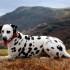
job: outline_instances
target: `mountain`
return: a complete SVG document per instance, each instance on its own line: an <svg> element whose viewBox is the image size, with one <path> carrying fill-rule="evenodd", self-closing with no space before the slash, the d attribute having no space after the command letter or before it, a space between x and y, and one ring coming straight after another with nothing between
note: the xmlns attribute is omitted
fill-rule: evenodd
<svg viewBox="0 0 70 70"><path fill-rule="evenodd" d="M65 8L59 9L44 7L37 7L39 6L33 7L26 7L22 6L24 7L19 7L15 10L2 16L1 18L0 16L0 25L6 24L7 23L12 24L10 23L15 24L17 25L19 30L22 31L23 30L27 30L35 27L40 24L47 23L48 24L52 24L58 22L60 22L58 21L62 19L60 18L66 17L70 17L69 14L70 16L70 8Z"/></svg>

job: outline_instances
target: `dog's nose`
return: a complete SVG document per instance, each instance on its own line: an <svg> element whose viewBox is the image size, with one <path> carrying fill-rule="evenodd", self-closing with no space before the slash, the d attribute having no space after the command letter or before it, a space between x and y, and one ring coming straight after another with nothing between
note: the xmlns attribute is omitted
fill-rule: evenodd
<svg viewBox="0 0 70 70"><path fill-rule="evenodd" d="M3 40L6 41L7 41L7 37L3 37Z"/></svg>

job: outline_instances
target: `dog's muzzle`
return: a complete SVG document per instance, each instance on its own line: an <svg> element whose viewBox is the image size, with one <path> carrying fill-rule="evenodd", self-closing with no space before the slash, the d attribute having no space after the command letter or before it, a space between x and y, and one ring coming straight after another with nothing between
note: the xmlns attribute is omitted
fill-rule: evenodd
<svg viewBox="0 0 70 70"><path fill-rule="evenodd" d="M7 41L7 37L3 37L3 40L6 41Z"/></svg>

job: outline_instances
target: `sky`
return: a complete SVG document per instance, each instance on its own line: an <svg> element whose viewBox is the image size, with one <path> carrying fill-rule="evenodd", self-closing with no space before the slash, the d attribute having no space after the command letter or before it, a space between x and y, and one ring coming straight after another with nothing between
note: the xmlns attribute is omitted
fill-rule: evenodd
<svg viewBox="0 0 70 70"><path fill-rule="evenodd" d="M21 6L32 6L30 7L35 6L41 6L55 8L61 8L70 7L70 0L0 0L0 16L1 16L9 12L11 12L15 10L17 8Z"/></svg>

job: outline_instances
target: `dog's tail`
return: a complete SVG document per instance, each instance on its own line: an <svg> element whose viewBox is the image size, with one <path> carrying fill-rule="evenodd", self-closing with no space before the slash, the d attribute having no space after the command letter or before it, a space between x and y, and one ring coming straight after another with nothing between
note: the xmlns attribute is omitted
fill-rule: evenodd
<svg viewBox="0 0 70 70"><path fill-rule="evenodd" d="M64 44L61 44L63 48L63 56L69 58L70 58L70 54L66 51L66 48Z"/></svg>
<svg viewBox="0 0 70 70"><path fill-rule="evenodd" d="M65 51L64 52L64 56L70 58L70 54Z"/></svg>

